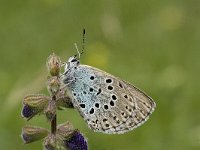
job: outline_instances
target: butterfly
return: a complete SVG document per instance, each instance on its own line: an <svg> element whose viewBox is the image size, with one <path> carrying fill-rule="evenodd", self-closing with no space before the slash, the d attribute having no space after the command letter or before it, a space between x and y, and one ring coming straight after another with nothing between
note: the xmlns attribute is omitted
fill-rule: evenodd
<svg viewBox="0 0 200 150"><path fill-rule="evenodd" d="M108 73L97 68L86 65L80 64L80 57L74 56L70 57L65 65L64 72L62 78L62 84L66 87L67 93L71 100L74 106L87 123L90 128L95 131L109 134L124 133L134 129L146 122L149 117L155 109L156 105L152 98L136 87L125 81Z"/></svg>

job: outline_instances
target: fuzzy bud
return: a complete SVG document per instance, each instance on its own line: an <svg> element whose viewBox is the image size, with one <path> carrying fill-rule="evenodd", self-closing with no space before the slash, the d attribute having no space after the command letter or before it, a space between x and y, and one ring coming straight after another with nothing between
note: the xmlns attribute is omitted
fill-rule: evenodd
<svg viewBox="0 0 200 150"><path fill-rule="evenodd" d="M42 112L47 105L49 100L50 100L50 97L39 94L31 94L33 95L29 95L25 97L24 96L23 103L22 116L28 119L28 120L32 118L34 116Z"/></svg>
<svg viewBox="0 0 200 150"><path fill-rule="evenodd" d="M57 134L62 137L63 137L64 140L66 138L73 133L74 131L72 124L68 122L66 122L64 123L59 125L57 129Z"/></svg>
<svg viewBox="0 0 200 150"><path fill-rule="evenodd" d="M53 76L59 76L61 64L61 62L60 58L53 53L53 54L50 55L47 60L47 66L48 70L52 77Z"/></svg>
<svg viewBox="0 0 200 150"><path fill-rule="evenodd" d="M44 150L56 150L56 144L57 140L56 142L56 136L52 134L49 134L45 139L43 144L44 148Z"/></svg>
<svg viewBox="0 0 200 150"><path fill-rule="evenodd" d="M55 95L57 92L58 94L58 92L60 89L60 81L57 77L53 76L55 77L49 77L47 81L47 85L48 91L49 91L51 95Z"/></svg>
<svg viewBox="0 0 200 150"><path fill-rule="evenodd" d="M48 130L47 130L43 128L31 126L26 126L22 128L22 132L21 136L25 144L30 143L35 141L40 140L47 136L48 134Z"/></svg>
<svg viewBox="0 0 200 150"><path fill-rule="evenodd" d="M51 100L48 105L46 109L45 110L45 114L48 120L48 121L52 121L54 118L56 114L56 101Z"/></svg>

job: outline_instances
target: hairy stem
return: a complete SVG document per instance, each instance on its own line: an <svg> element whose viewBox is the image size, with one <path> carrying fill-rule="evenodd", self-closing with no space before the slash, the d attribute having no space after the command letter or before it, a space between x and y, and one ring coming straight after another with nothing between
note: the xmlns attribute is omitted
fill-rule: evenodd
<svg viewBox="0 0 200 150"><path fill-rule="evenodd" d="M57 116L56 113L52 121L51 122L51 134L55 134L54 135L56 134L57 126ZM52 101L56 101L56 97L54 94L52 97Z"/></svg>

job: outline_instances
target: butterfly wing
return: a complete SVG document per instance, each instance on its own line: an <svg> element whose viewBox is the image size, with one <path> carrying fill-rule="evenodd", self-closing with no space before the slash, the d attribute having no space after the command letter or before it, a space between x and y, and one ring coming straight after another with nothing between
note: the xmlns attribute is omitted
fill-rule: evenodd
<svg viewBox="0 0 200 150"><path fill-rule="evenodd" d="M148 96L143 92L134 86L129 83L122 80L114 76L96 68L85 65L79 65L76 69L73 74L73 81L67 86L69 94L72 99L73 104L77 109L88 124L90 128L96 131L110 134L119 133L123 133L131 130L141 125L148 119L149 115L153 112L156 105L154 101Z"/></svg>

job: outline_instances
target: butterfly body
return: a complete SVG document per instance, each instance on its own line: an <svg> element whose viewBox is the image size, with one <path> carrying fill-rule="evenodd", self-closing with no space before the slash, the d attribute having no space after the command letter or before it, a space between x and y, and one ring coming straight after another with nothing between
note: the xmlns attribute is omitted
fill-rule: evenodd
<svg viewBox="0 0 200 150"><path fill-rule="evenodd" d="M63 75L63 84L66 86L68 94L71 99L74 106L80 113L87 123L90 128L95 131L100 132L111 134L119 133L123 133L131 130L139 126L145 122L148 118L150 114L154 111L155 106L155 102L148 96L143 92L129 83L118 78L97 68L85 65L80 65L79 61L74 57L70 57L65 67L65 71Z"/></svg>

